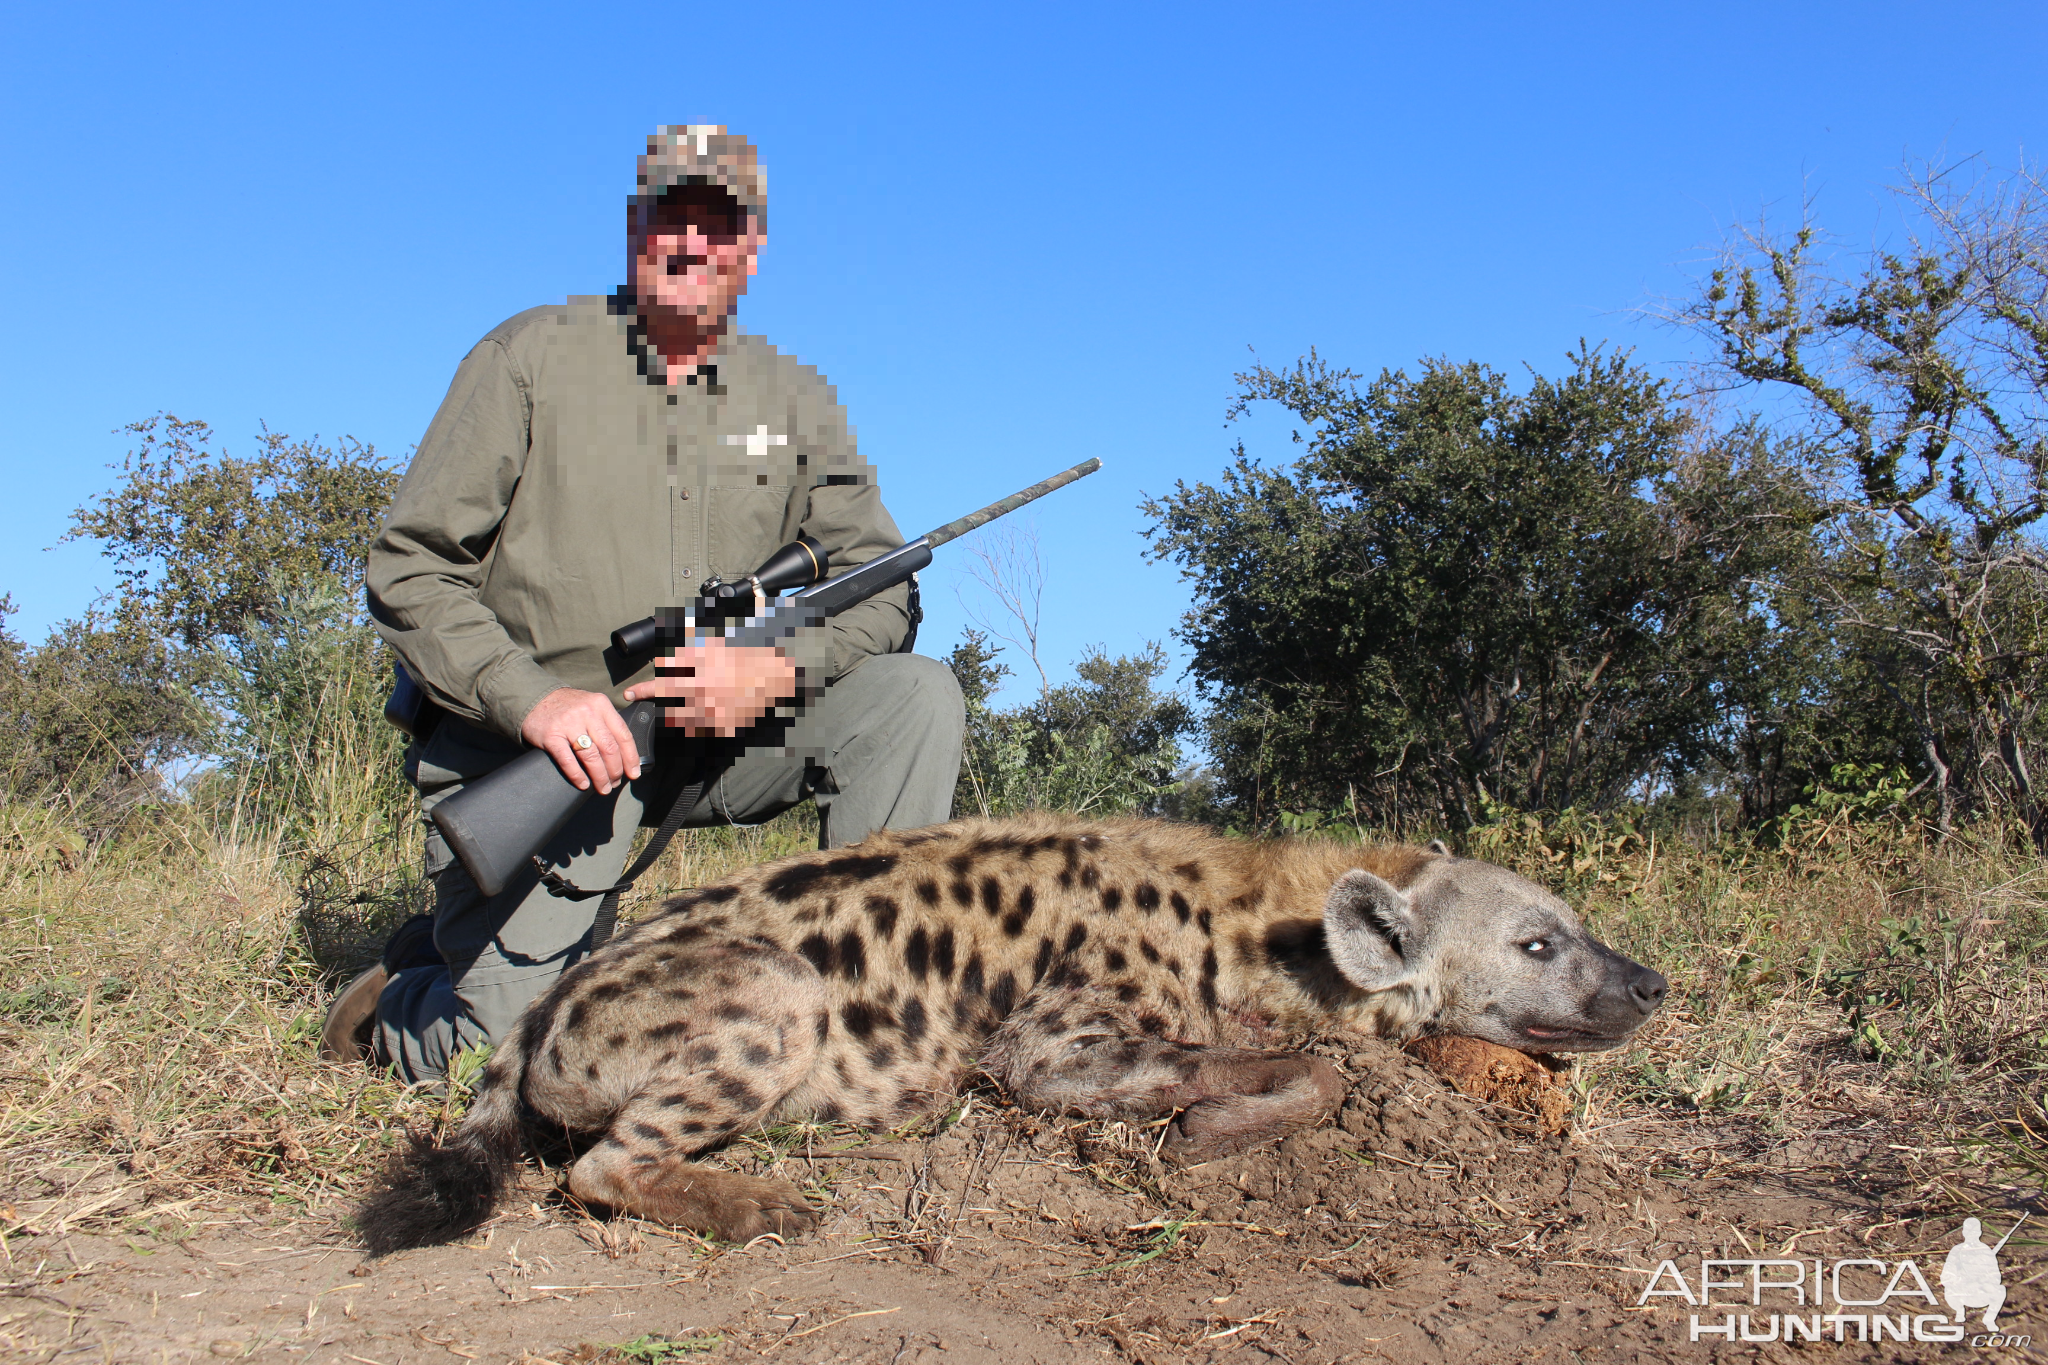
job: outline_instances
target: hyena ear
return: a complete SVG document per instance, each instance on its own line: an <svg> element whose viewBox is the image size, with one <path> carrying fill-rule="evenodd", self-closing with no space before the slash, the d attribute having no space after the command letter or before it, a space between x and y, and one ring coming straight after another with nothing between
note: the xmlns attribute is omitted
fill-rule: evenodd
<svg viewBox="0 0 2048 1365"><path fill-rule="evenodd" d="M1426 847L1429 852L1444 856L1453 856L1452 851L1448 845L1440 838L1429 842Z"/></svg>
<svg viewBox="0 0 2048 1365"><path fill-rule="evenodd" d="M1385 990L1415 974L1410 957L1416 946L1416 929L1409 898L1383 879L1357 868L1337 880L1327 897L1323 915L1327 945L1333 961L1347 979L1363 990Z"/></svg>

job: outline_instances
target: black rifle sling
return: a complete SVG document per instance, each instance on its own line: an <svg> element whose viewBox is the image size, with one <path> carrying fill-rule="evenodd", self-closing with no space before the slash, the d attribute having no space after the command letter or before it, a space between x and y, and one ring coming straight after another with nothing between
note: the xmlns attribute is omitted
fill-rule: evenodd
<svg viewBox="0 0 2048 1365"><path fill-rule="evenodd" d="M682 788L638 859L624 873L620 881L609 887L589 889L579 887L559 872L549 867L538 854L530 859L550 895L578 902L602 895L603 899L594 918L591 936L591 950L603 946L614 934L621 895L635 883L659 858L712 782L722 773L724 764L718 763L699 770L702 775Z"/></svg>

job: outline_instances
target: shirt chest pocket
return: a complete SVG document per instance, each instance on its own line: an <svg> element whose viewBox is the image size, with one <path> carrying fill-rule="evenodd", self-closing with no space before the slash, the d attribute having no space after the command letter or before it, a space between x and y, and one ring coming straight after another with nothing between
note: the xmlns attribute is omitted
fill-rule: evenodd
<svg viewBox="0 0 2048 1365"><path fill-rule="evenodd" d="M787 486L712 486L708 502L710 571L726 578L741 577L755 570L786 539L785 522L795 490Z"/></svg>

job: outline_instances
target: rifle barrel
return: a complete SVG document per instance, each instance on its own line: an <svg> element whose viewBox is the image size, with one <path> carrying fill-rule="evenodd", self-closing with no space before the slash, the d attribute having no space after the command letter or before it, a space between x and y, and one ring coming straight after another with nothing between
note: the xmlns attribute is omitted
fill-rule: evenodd
<svg viewBox="0 0 2048 1365"><path fill-rule="evenodd" d="M947 523L920 538L931 548L936 548L1055 490L1101 469L1101 459L1091 458L968 515Z"/></svg>

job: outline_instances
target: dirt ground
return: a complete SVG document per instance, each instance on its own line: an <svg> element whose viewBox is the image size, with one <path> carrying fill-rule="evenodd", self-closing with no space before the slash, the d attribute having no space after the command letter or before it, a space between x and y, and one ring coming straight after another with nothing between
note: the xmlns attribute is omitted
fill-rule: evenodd
<svg viewBox="0 0 2048 1365"><path fill-rule="evenodd" d="M2025 1231L2003 1252L2005 1331L2032 1336L2027 1346L1842 1341L1764 1345L1688 1339L1692 1307L1671 1294L1637 1307L1651 1270L1670 1258L1696 1283L1702 1258L1913 1259L1934 1288L1962 1217L1939 1157L1853 1119L1786 1144L1761 1128L1647 1117L1568 1136L1548 1136L1534 1120L1458 1094L1393 1046L1356 1040L1317 1046L1353 1077L1352 1094L1334 1122L1272 1147L1178 1171L1162 1167L1147 1150L1156 1132L1032 1118L978 1091L959 1120L928 1137L893 1140L818 1130L784 1146L748 1143L722 1159L798 1179L828 1211L821 1236L723 1249L640 1221L596 1222L556 1193L551 1171L536 1168L490 1226L464 1243L369 1261L350 1242L342 1206L294 1214L221 1207L155 1238L66 1232L9 1208L0 1353L29 1360L164 1362L253 1358L361 1365L774 1359L795 1362L1336 1361L1406 1362L2048 1359L2048 1259ZM1982 1211L1992 1241L2039 1195L2009 1190ZM1914 1300L1886 1307L1947 1313ZM1768 1299L1750 1326L1772 1320Z"/></svg>

